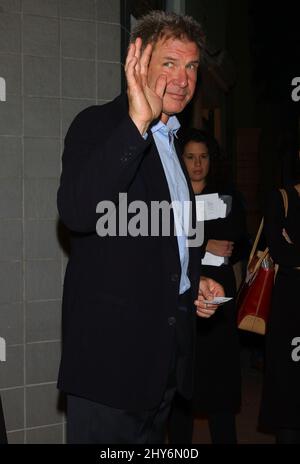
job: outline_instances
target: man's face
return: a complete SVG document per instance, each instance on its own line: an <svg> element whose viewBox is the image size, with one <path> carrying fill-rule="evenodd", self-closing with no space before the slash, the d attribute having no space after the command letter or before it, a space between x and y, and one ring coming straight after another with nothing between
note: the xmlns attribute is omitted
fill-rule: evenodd
<svg viewBox="0 0 300 464"><path fill-rule="evenodd" d="M171 38L168 39L162 38L155 44L149 65L148 72L148 84L152 90L155 90L156 81L160 75L165 75L167 80L166 90L163 99L163 112L161 120L167 123L169 116L181 112L192 98L194 93L197 80L197 72L199 64L200 54L199 50L196 44L187 40L183 40Z"/></svg>

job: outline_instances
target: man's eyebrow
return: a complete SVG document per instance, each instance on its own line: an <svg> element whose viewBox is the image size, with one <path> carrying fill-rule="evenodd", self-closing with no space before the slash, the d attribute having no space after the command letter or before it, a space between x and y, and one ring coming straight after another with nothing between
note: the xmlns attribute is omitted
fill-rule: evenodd
<svg viewBox="0 0 300 464"><path fill-rule="evenodd" d="M173 61L179 61L179 59L174 57L169 56L165 56L161 58L164 60ZM193 60L187 63L190 64L200 64L200 59L196 59L198 60Z"/></svg>
<svg viewBox="0 0 300 464"><path fill-rule="evenodd" d="M163 57L163 60L178 61L178 59L173 57L168 56L164 56L166 57Z"/></svg>
<svg viewBox="0 0 300 464"><path fill-rule="evenodd" d="M184 152L185 155L207 155L209 154L208 151L198 153L187 151L189 152Z"/></svg>

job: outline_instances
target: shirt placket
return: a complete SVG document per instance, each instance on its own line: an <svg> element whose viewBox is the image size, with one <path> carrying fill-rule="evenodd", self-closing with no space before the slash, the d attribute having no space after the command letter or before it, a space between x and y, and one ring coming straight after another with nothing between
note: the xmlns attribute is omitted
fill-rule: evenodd
<svg viewBox="0 0 300 464"><path fill-rule="evenodd" d="M174 176L174 189L176 192L176 197L178 205L177 204L176 209L177 221L179 230L176 232L181 235L182 235L184 230L183 223L183 202L181 196L181 191L179 186L181 181L179 176L178 167L175 157L174 136L174 132L170 130L168 134L169 140L169 152L172 160ZM178 176L176 176L176 171L178 174ZM176 181L177 178L177 183Z"/></svg>

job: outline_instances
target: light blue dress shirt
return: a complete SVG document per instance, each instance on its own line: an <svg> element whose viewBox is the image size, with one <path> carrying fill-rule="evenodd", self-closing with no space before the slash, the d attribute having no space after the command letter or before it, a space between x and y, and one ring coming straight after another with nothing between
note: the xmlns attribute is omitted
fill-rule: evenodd
<svg viewBox="0 0 300 464"><path fill-rule="evenodd" d="M170 193L171 201L177 203L179 207L173 207L174 218L181 265L181 273L179 293L182 294L189 289L191 285L187 274L189 259L189 251L187 245L187 237L184 225L188 225L184 220L184 216L188 217L189 213L185 208L189 207L190 197L186 179L177 156L174 144L174 139L180 126L178 119L174 116L171 116L166 124L160 121L155 125L151 129L165 173Z"/></svg>

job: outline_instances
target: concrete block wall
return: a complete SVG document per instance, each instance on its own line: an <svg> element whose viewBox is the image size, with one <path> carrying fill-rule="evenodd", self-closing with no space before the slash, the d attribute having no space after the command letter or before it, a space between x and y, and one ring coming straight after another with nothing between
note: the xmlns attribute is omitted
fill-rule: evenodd
<svg viewBox="0 0 300 464"><path fill-rule="evenodd" d="M6 83L6 101L0 101L0 337L6 341L6 362L0 361L0 392L3 404L9 443L61 443L65 441L65 417L56 386L56 382L61 346L61 304L63 276L67 258L58 241L58 220L56 206L56 195L59 179L63 138L72 119L80 110L92 104L109 101L120 92L121 84L120 44L121 40L120 0L0 0L0 75Z"/></svg>

